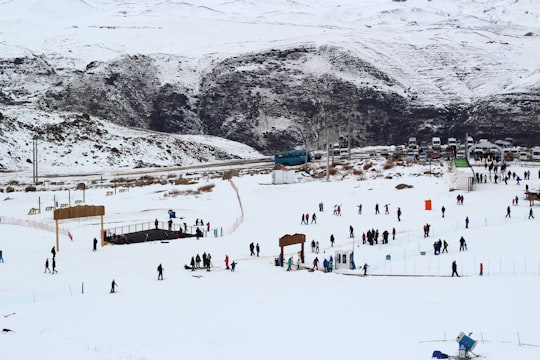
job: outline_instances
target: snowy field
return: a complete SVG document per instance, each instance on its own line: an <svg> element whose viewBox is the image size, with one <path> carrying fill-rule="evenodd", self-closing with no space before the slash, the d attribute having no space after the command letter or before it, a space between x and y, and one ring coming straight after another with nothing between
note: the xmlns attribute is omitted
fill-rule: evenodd
<svg viewBox="0 0 540 360"><path fill-rule="evenodd" d="M82 190L2 193L0 239L4 262L0 264L0 328L13 330L0 333L1 359L255 359L331 359L342 358L385 359L430 359L434 349L456 356L458 347L454 339L462 330L479 342L474 352L489 360L540 359L539 304L540 274L539 204L534 205L536 219L528 219L529 207L523 196L526 184L533 189L539 189L538 165L509 167L522 177L525 170L531 170L531 181L478 185L474 192L450 191L454 184L444 165L431 168L442 176L427 176L428 168L417 165L383 170L381 161L361 176L337 175L328 182L297 174L297 184L270 185L271 175L248 175L234 178L242 208L230 182L219 179L203 179L194 185L152 185L106 196L107 189L89 189L84 192L85 205L105 205L105 228L168 220L167 210L176 210L175 226L185 222L192 226L198 217L225 235L171 241L100 247L92 252L92 239L99 236L100 218L86 218L60 221L60 229L71 232L73 239L61 234L56 274L44 273L44 263L56 241L54 232L26 226L31 221L53 226L52 211L27 216L29 208L52 206L54 201L72 203L83 198ZM369 263L368 276L361 276L363 270L340 270L330 273L276 267L274 261L279 252L278 239L284 234L305 233L308 241L319 240L321 262L339 250L353 250L357 267ZM361 233L373 228L390 231L395 226L397 238L384 245L362 245ZM211 272L184 270L192 255L211 253L213 266ZM193 189L213 183L213 191L191 196L169 196L171 191ZM441 238L449 243L449 254L433 255L433 242ZM317 224L301 225L301 213L317 214ZM238 263L235 273L224 269L225 255ZM260 243L260 257L249 256L249 243ZM306 265L317 256L306 243ZM299 245L285 248L285 258L296 255ZM156 267L161 263L164 268L164 281L158 281ZM459 278L451 277L451 262L458 263ZM468 251L458 251L461 235L467 240ZM424 238L422 228L428 222L431 226L430 238ZM112 279L118 283L117 293L109 294ZM333 216L333 206L340 204L342 216ZM456 204L456 194L464 194L464 205ZM425 210L425 200L432 200L433 211ZM397 190L397 184L409 184L412 188ZM329 239L332 233L337 241L332 249ZM375 203L380 204L381 214L374 214ZM507 205L511 207L511 218L505 218ZM479 264L484 264L484 276L479 276ZM397 207L402 209L401 221L397 221ZM384 215L384 204L389 204L390 214ZM517 206L511 204L516 194L520 200ZM324 211L319 213L318 202L324 203ZM356 237L348 237L351 224ZM357 204L363 204L362 214L358 214ZM446 208L446 217L441 217L441 206ZM466 216L471 220L469 228L465 229Z"/></svg>

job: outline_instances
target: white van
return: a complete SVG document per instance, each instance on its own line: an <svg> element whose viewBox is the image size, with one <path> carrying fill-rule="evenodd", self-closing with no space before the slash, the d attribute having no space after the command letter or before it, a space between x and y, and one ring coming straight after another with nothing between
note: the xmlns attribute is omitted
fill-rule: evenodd
<svg viewBox="0 0 540 360"><path fill-rule="evenodd" d="M531 159L534 161L540 161L540 147L533 147L531 151Z"/></svg>
<svg viewBox="0 0 540 360"><path fill-rule="evenodd" d="M469 147L474 145L474 141L473 137L469 136L468 136L466 140L466 145L468 149Z"/></svg>
<svg viewBox="0 0 540 360"><path fill-rule="evenodd" d="M438 137L433 137L432 140L432 149L435 150L440 150L441 148L441 139Z"/></svg>
<svg viewBox="0 0 540 360"><path fill-rule="evenodd" d="M457 141L456 138L448 138L448 141L447 146L456 149L457 145Z"/></svg>
<svg viewBox="0 0 540 360"><path fill-rule="evenodd" d="M411 149L415 149L417 148L417 144L416 137L410 137L408 141L408 148Z"/></svg>

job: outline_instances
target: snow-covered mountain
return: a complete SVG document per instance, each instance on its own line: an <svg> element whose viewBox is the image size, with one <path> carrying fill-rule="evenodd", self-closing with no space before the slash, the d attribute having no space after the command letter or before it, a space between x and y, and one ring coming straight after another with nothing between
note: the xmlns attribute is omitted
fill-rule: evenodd
<svg viewBox="0 0 540 360"><path fill-rule="evenodd" d="M224 160L261 158L261 154L248 146L225 139L207 135L176 135L122 127L84 114L80 115L67 113L49 113L37 110L31 113L21 108L15 110L10 108L4 118L0 119L0 137L2 137L2 151L0 155L0 169L11 171L21 171L21 176L32 172L33 150L37 150L38 168L39 174L68 174L126 170L142 168L154 168L190 165Z"/></svg>
<svg viewBox="0 0 540 360"><path fill-rule="evenodd" d="M40 111L50 114L65 113L85 114L122 125L181 134L208 134L245 143L264 153L305 144L319 149L328 137L333 142L350 136L354 146L404 142L410 134L426 139L432 135L464 137L465 132L484 139L511 136L524 146L540 143L540 65L537 54L540 47L540 4L535 0L445 1L412 0L314 1L146 1L142 2L106 0L67 1L13 0L0 3L0 111L9 122L14 120L5 114Z"/></svg>

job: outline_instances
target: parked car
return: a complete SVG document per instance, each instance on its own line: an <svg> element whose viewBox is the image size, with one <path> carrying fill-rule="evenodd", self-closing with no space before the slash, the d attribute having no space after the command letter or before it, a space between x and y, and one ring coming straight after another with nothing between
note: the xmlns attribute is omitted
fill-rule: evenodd
<svg viewBox="0 0 540 360"><path fill-rule="evenodd" d="M416 156L417 154L412 152L408 152L406 155L406 160L407 162L411 162L416 160Z"/></svg>

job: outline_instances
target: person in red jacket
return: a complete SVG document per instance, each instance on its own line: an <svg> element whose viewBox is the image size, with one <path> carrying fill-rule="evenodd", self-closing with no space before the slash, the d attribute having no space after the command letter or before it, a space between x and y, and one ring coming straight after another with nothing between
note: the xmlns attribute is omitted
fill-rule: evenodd
<svg viewBox="0 0 540 360"><path fill-rule="evenodd" d="M229 270L229 258L227 254L225 257L225 261L226 269Z"/></svg>

